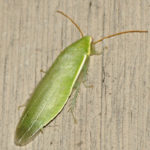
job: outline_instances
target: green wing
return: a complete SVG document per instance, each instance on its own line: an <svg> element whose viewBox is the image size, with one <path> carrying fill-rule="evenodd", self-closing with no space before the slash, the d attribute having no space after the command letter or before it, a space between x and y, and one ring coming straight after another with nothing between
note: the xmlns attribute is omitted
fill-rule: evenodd
<svg viewBox="0 0 150 150"><path fill-rule="evenodd" d="M38 131L46 125L61 111L65 104L72 91L72 89L82 69L82 68L91 52L91 37L87 36L86 36L77 41L62 51L44 77L38 85L29 101L17 127L16 132L15 143L18 145L22 145L26 144L31 141L31 140Z"/></svg>

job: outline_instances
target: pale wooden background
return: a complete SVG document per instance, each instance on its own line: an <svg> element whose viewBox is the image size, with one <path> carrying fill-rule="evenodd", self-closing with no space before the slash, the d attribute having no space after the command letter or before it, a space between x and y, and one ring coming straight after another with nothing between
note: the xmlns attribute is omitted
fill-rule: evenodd
<svg viewBox="0 0 150 150"><path fill-rule="evenodd" d="M97 150L148 150L150 147L150 47L149 34L141 34L137 33L119 36L111 39L106 40L102 43L96 46L97 50L105 49L103 55L99 56L92 56L89 69L88 80L88 84L92 84L95 86L91 89L85 88L82 84L75 111L75 115L78 121L75 125L71 114L67 112L69 107L67 104L65 108L55 120L50 123L51 127L46 127L43 134L39 134L33 142L23 147L14 146L14 134L16 126L23 110L18 110L18 106L26 102L35 87L44 74L40 72L40 69L47 70L60 52L64 48L76 40L80 38L80 34L72 24L62 16L56 13L58 9L63 11L73 18L79 25L85 34L91 35L95 40L107 35L122 31L135 29L150 30L150 1L148 0L68 0L11 0L1 0L0 3L0 150Z"/></svg>

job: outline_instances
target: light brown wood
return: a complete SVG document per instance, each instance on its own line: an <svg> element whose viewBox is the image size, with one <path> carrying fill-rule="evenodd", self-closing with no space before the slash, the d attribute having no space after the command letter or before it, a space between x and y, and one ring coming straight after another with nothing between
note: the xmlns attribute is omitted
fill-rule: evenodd
<svg viewBox="0 0 150 150"><path fill-rule="evenodd" d="M23 109L18 110L18 106L24 104L30 96L33 90L44 74L40 72L41 69L47 70L63 48L80 38L80 34L74 26L65 18L56 12L57 9L63 11L68 15L78 24L84 33L92 36L96 41L104 36L127 30L150 30L150 2L147 0L128 0L124 1L106 0L85 0L41 0L43 1L29 0L24 1L18 0L1 0L0 3L0 93L0 150L19 150L17 149L28 150L148 150L150 146L150 49L149 34L141 33L136 33L123 35L106 40L96 46L97 51L104 49L103 55L91 57L88 75L88 83L93 85L93 88L86 88L82 85L75 109L75 113L78 123L74 124L72 116L68 111L69 106L69 102L56 119L51 122L50 127L44 128L43 134L39 134L31 143L21 148L14 144L14 134L16 126L22 113Z"/></svg>

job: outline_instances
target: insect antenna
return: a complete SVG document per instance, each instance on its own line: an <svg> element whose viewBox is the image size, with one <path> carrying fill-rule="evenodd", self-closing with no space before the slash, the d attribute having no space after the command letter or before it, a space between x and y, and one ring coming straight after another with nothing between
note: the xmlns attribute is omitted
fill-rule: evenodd
<svg viewBox="0 0 150 150"><path fill-rule="evenodd" d="M56 11L56 12L61 14L70 20L76 27L79 31L82 37L84 36L83 33L78 25L74 22L72 18L71 18L63 12L59 10Z"/></svg>
<svg viewBox="0 0 150 150"><path fill-rule="evenodd" d="M143 30L132 30L128 31L125 31L114 34L104 37L92 43L95 44L96 44L104 40L105 39L106 39L116 36L123 34L131 33L135 32L133 33L137 32L141 33L145 32L146 33L149 31Z"/></svg>

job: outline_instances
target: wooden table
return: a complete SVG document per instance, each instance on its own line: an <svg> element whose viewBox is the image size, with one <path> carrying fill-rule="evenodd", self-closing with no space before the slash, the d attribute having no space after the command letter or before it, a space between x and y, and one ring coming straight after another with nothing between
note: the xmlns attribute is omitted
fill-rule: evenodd
<svg viewBox="0 0 150 150"><path fill-rule="evenodd" d="M109 39L96 45L97 50L105 50L101 56L92 56L90 62L87 84L92 84L94 88L86 88L82 84L74 112L77 119L77 124L75 124L71 114L68 111L70 102L68 102L62 112L51 122L50 127L44 128L43 134L40 133L31 143L21 148L14 144L14 135L15 129L24 108L18 110L18 106L24 104L30 96L37 84L44 75L40 70L42 69L46 71L51 65L60 52L68 45L80 38L80 35L76 28L65 18L55 12L60 9L73 18L83 31L85 35L91 35L96 40L107 35L126 30L150 30L150 1L146 0L127 0L123 1L107 0L55 0L28 0L24 1L18 0L1 0L0 3L0 93L0 150L94 150L148 150L150 147L150 48L149 33L135 33L123 35Z"/></svg>

